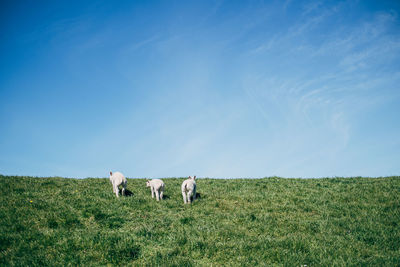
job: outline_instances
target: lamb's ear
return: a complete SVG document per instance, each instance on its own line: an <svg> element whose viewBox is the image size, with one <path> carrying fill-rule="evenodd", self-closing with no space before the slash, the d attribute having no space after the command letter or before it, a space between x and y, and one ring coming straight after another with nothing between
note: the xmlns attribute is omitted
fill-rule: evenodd
<svg viewBox="0 0 400 267"><path fill-rule="evenodd" d="M110 171L110 176L112 176L112 171Z"/></svg>

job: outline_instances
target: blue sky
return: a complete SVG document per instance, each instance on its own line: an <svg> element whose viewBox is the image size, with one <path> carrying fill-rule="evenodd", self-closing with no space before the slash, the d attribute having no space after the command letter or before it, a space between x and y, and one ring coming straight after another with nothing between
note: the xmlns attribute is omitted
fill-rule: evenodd
<svg viewBox="0 0 400 267"><path fill-rule="evenodd" d="M0 10L0 173L7 175L58 176L69 177L106 177L109 170L119 170L129 177L167 177L196 175L200 177L263 177L275 175L285 177L382 176L400 175L400 2L396 1L1 1Z"/></svg>

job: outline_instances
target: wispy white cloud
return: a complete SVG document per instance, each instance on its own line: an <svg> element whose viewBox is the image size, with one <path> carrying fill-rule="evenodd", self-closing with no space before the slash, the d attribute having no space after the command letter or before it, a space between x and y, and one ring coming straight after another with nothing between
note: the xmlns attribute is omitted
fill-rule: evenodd
<svg viewBox="0 0 400 267"><path fill-rule="evenodd" d="M314 161L321 161L321 158L327 158L321 162L327 171L329 161L338 163L337 158L347 150L355 135L353 124L357 125L356 118L373 107L382 105L394 97L393 88L397 80L394 68L389 68L387 74L381 71L400 58L399 36L389 30L395 26L398 17L392 12L374 14L373 20L365 20L353 25L338 25L320 42L304 39L300 47L292 44L301 35L310 34L328 20L332 20L332 15L340 11L342 6L327 8L317 3L304 9L303 19L286 32L267 38L248 52L249 57L255 55L267 59L279 51L287 52L281 49L287 47L292 50L286 55L282 54L282 60L287 60L287 55L300 59L303 68L298 76L270 70L263 72L259 70L257 75L248 75L243 80L243 89L270 129L279 129L281 136L279 140L283 150L288 148L287 152L279 152L276 157L281 159L273 174L288 173L303 173L312 172L306 165L312 165ZM323 168L313 173L322 174ZM308 62L312 68L304 67ZM284 143L289 142L290 150ZM317 60L321 60L321 64L315 64ZM297 64L293 58L293 66Z"/></svg>
<svg viewBox="0 0 400 267"><path fill-rule="evenodd" d="M128 52L131 52L141 48L149 45L153 43L161 40L161 34L157 33L158 34L154 34L147 38L142 40L140 40L136 42L131 45L127 49Z"/></svg>
<svg viewBox="0 0 400 267"><path fill-rule="evenodd" d="M306 34L316 28L330 17L339 11L342 4L337 4L331 7L323 7L321 2L314 2L305 5L302 13L299 17L295 24L288 29L288 34L283 38L291 38Z"/></svg>
<svg viewBox="0 0 400 267"><path fill-rule="evenodd" d="M307 2L304 6L303 5L302 16L307 16L311 13L316 12L314 11L319 11L321 9L322 3L321 1L309 1L311 2Z"/></svg>
<svg viewBox="0 0 400 267"><path fill-rule="evenodd" d="M293 2L293 0L285 0L283 3L282 7L284 11L288 11L287 10L291 5Z"/></svg>

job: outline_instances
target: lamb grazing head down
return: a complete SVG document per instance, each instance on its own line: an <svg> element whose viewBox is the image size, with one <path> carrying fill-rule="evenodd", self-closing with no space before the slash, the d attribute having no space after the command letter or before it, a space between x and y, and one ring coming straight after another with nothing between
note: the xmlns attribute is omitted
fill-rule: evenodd
<svg viewBox="0 0 400 267"><path fill-rule="evenodd" d="M112 184L113 188L113 192L115 193L118 198L119 196L119 187L121 184L122 188L122 195L125 195L125 191L127 186L127 180L123 174L119 172L112 173L114 172L110 171L110 180Z"/></svg>
<svg viewBox="0 0 400 267"><path fill-rule="evenodd" d="M153 199L155 194L157 201L162 200L165 186L164 182L160 179L155 179L151 180L147 180L146 183L146 187L150 187L151 189L151 193Z"/></svg>
<svg viewBox="0 0 400 267"><path fill-rule="evenodd" d="M191 203L191 197L193 197L193 202L196 198L196 176L188 176L190 177L183 182L181 187L184 204L189 203Z"/></svg>

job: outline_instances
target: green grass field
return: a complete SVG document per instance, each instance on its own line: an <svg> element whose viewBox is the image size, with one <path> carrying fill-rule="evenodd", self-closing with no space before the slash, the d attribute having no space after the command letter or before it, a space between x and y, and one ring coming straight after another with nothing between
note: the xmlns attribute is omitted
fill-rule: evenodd
<svg viewBox="0 0 400 267"><path fill-rule="evenodd" d="M180 191L181 179L174 178L164 179L166 197L161 203L151 199L150 189L145 187L145 179L128 179L128 189L131 195L117 199L113 194L109 179L80 179L0 176L0 266L45 266L74 265L97 266L101 265L166 266L255 266L259 265L312 266L340 266L347 265L400 266L400 177L370 178L290 179L277 178L220 180L216 179L197 179L197 190L201 198L192 205L184 205Z"/></svg>

